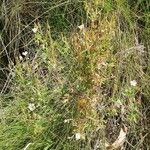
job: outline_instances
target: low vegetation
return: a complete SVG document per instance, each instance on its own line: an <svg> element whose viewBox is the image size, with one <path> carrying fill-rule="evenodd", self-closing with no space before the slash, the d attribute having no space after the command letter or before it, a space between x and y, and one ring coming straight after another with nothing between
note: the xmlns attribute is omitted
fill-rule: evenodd
<svg viewBox="0 0 150 150"><path fill-rule="evenodd" d="M0 3L1 14L0 27L0 92L0 150L95 150L104 149L147 150L150 148L150 89L150 53L149 48L150 28L150 14L149 10L150 4L147 0L95 0L91 1L85 0L65 0L55 0L51 1L47 0L3 0Z"/></svg>

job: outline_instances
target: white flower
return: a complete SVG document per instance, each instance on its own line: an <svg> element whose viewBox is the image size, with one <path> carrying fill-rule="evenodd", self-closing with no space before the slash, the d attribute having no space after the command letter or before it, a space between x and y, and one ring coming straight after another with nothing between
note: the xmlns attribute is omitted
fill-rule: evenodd
<svg viewBox="0 0 150 150"><path fill-rule="evenodd" d="M28 108L30 111L34 111L36 108L34 103L29 103Z"/></svg>
<svg viewBox="0 0 150 150"><path fill-rule="evenodd" d="M71 120L72 122L72 119L66 119L65 118L64 123L70 123Z"/></svg>
<svg viewBox="0 0 150 150"><path fill-rule="evenodd" d="M38 27L35 27L31 30L35 33L38 31Z"/></svg>
<svg viewBox="0 0 150 150"><path fill-rule="evenodd" d="M80 28L78 29L83 30L85 28L84 24L81 25L77 27Z"/></svg>
<svg viewBox="0 0 150 150"><path fill-rule="evenodd" d="M78 132L74 134L76 135L74 136L76 140L81 140L79 139L85 140L85 135Z"/></svg>
<svg viewBox="0 0 150 150"><path fill-rule="evenodd" d="M82 139L81 138L81 134L80 133L76 133L75 135L75 139L78 140Z"/></svg>
<svg viewBox="0 0 150 150"><path fill-rule="evenodd" d="M20 54L19 57L20 61L24 60L23 59L23 58Z"/></svg>
<svg viewBox="0 0 150 150"><path fill-rule="evenodd" d="M29 53L26 51L25 51L21 53L23 54L21 55L25 56Z"/></svg>
<svg viewBox="0 0 150 150"><path fill-rule="evenodd" d="M136 80L132 80L131 82L130 80L130 85L132 86L136 86L137 85L137 81Z"/></svg>

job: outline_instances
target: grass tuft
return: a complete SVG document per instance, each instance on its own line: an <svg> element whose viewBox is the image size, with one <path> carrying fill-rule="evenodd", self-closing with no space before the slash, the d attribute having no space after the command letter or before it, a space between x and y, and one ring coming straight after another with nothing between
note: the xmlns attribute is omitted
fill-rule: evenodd
<svg viewBox="0 0 150 150"><path fill-rule="evenodd" d="M125 132L125 142L118 146L122 149L149 149L150 130L149 105L150 92L149 84L150 80L149 55L149 2L144 0L131 2L130 0L110 1L106 0L102 1L95 0L91 1L84 0L80 1L64 1L60 0L50 2L46 0L39 1L17 0L6 1L4 0L0 4L1 13L0 28L0 120L0 149L17 150L54 150L52 149L76 150L81 149L90 150L114 148L114 144L118 137L120 131Z"/></svg>

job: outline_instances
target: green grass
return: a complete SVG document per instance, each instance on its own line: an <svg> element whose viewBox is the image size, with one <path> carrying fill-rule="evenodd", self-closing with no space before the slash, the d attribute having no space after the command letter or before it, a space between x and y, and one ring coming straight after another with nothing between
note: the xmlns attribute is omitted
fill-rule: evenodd
<svg viewBox="0 0 150 150"><path fill-rule="evenodd" d="M149 20L150 14L148 8L150 4L144 0L132 2L133 1L119 0L116 1L108 0L101 1L97 0L90 2L86 0L80 1L63 1L59 0L50 2L47 0L35 0L30 2L26 1L11 0L11 1L1 1L0 44L0 82L0 87L1 91L0 100L0 150L85 150L106 149L105 143L112 143L117 139L120 129L125 125L128 129L126 142L123 144L124 149L149 149L150 129L149 105L150 91L150 75L149 41L150 35ZM29 52L23 60L19 61L20 49ZM78 25L86 24L83 29L79 29ZM33 32L33 28L37 28L37 33ZM80 139L77 139L77 135L81 135ZM131 83L135 82L135 86Z"/></svg>

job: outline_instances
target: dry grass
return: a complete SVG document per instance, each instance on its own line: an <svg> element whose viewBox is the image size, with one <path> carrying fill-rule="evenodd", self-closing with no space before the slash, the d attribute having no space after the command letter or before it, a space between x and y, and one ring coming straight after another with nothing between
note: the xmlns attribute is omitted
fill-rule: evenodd
<svg viewBox="0 0 150 150"><path fill-rule="evenodd" d="M56 1L50 2L45 0L41 1L36 0L31 2L26 0L22 1L13 0L7 1L1 1L1 19L0 30L1 34L0 67L1 88L0 103L0 119L1 123L0 128L0 149L7 149L14 150L19 149L30 150L66 149L64 150L83 149L88 150L106 149L106 143L109 143L111 148L119 142L121 149L149 149L149 103L150 92L149 89L149 39L149 18L148 2L142 1L133 3L124 0L112 2L110 1L96 1L91 2L85 1ZM125 134L121 137L120 133ZM127 129L125 133L123 129Z"/></svg>

